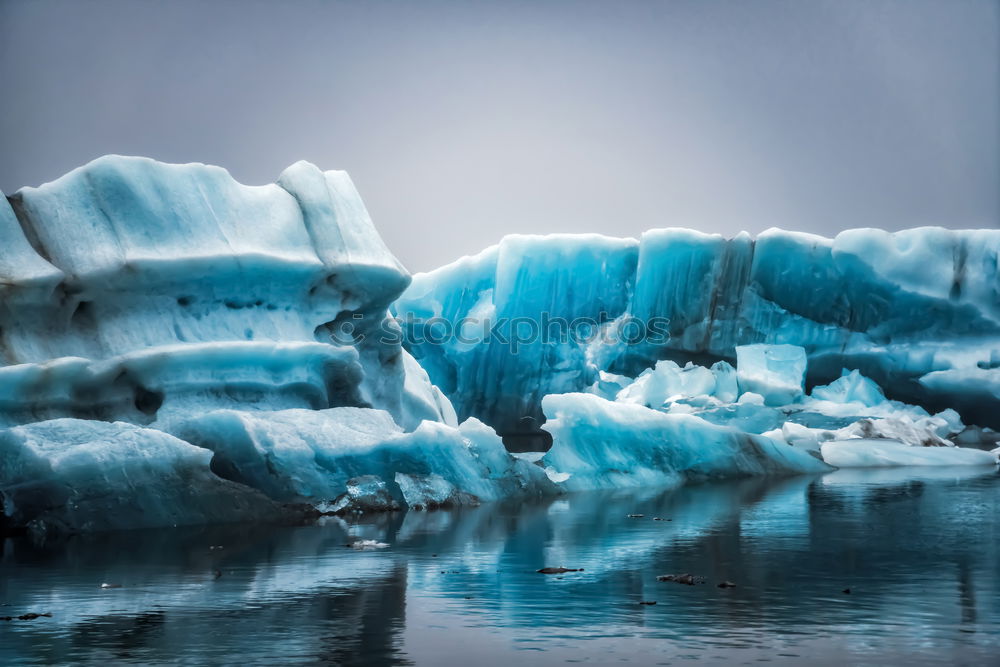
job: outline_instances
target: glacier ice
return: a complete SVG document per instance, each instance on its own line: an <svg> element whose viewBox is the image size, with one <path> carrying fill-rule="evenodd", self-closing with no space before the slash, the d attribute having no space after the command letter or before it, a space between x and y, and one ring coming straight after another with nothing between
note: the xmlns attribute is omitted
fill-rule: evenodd
<svg viewBox="0 0 1000 667"><path fill-rule="evenodd" d="M176 437L195 426L238 429L239 415L308 414L342 408L371 412L378 442L420 429L423 438L433 422L448 430L448 443L464 443L452 405L395 337L382 335L397 327L387 308L409 283L410 276L383 244L347 174L300 162L286 169L275 184L249 187L235 182L224 169L199 164L169 165L142 158L107 155L37 188L23 188L0 203L0 430L9 446L79 429L72 452L57 455L50 444L34 456L54 469L37 478L57 480L37 487L53 493L51 517L73 531L166 524L189 522L233 520L255 516L232 502L205 509L174 488L171 476L186 475L207 500L229 494L246 505L257 503L260 518L280 507L272 498L332 501L347 491L344 476L320 476L309 466L268 477L242 459L244 481L223 480L212 471L223 469L232 477L235 463ZM63 512L58 487L76 483L76 463L89 456L109 464L107 477L95 477L107 494L120 493L119 504L146 507L140 480L162 474L164 488L148 485L165 505L138 517L128 513L100 522L100 504L78 503ZM23 481L7 467L0 479L6 517L20 526L31 520L29 504L13 502ZM274 460L258 460L261 466L295 461L294 443L284 443ZM340 428L349 430L359 422L339 411ZM465 461L472 447L449 449ZM150 451L149 469L140 467L143 448ZM323 420L316 438L336 429ZM116 432L130 445L112 446ZM289 430L277 416L273 428ZM136 469L135 485L126 479Z"/></svg>
<svg viewBox="0 0 1000 667"><path fill-rule="evenodd" d="M564 489L575 490L676 484L685 480L769 474L817 473L833 469L808 452L763 436L747 433L731 427L714 425L694 415L665 413L630 403L609 401L590 393L551 394L543 399L543 408L549 419L544 428L553 434L553 445L543 459L546 466L569 476L561 485Z"/></svg>
<svg viewBox="0 0 1000 667"><path fill-rule="evenodd" d="M633 377L664 359L707 366L719 360L735 364L737 346L789 344L804 348L809 362L804 388L835 382L843 369L858 370L879 385L890 398L922 405L934 412L953 407L970 423L1000 428L1000 416L993 407L1000 391L1000 308L996 281L1000 230L951 230L927 227L891 233L872 229L847 230L833 239L773 229L752 238L744 233L733 238L681 229L649 230L639 241L590 235L510 236L480 254L416 276L393 309L410 333L408 347L436 384L451 398L460 419L474 415L506 435L516 433L525 414L542 423L541 398L548 394L584 391L600 380L600 373ZM550 335L516 347L495 336L471 345L452 340L431 342L420 336L421 323L433 318L451 327L486 318L579 319L595 323L602 335L562 339ZM630 341L614 334L629 320L645 323L667 320L668 339Z"/></svg>
<svg viewBox="0 0 1000 667"><path fill-rule="evenodd" d="M436 473L431 473L424 475L419 475L396 472L395 480L408 507L416 510L444 508L465 505L475 506L479 504L478 497L459 490L455 485Z"/></svg>
<svg viewBox="0 0 1000 667"><path fill-rule="evenodd" d="M876 384L853 370L829 385L815 388L811 396L800 393L806 364L804 350L783 344L776 351L761 345L738 356L737 377L753 379L739 388L764 390L772 401L769 406L762 395L746 390L736 402L714 396L719 379L732 375L723 367L703 368L690 363L682 369L672 361L661 361L627 385L611 401L593 386L590 393L551 394L543 398L542 407L548 420L543 427L553 435L553 446L541 461L551 476L558 473L560 487L572 490L676 483L683 480L730 476L821 472L830 466L845 467L888 465L983 465L997 462L997 455L982 450L958 447L944 436L963 431L964 425L952 409L932 416L921 408L886 399Z"/></svg>
<svg viewBox="0 0 1000 667"><path fill-rule="evenodd" d="M894 440L856 438L858 439L825 442L821 447L822 455L825 461L840 468L856 468L908 466L997 465L997 456L989 452L977 449L957 447L913 447Z"/></svg>
<svg viewBox="0 0 1000 667"><path fill-rule="evenodd" d="M165 433L120 422L113 423L89 420L59 419L0 430L0 489L5 517L11 525L70 532L183 525L218 522L276 520L284 513L281 507L254 489L219 478L209 468L211 453Z"/></svg>
<svg viewBox="0 0 1000 667"><path fill-rule="evenodd" d="M651 408L658 408L667 403L682 399L717 396L722 400L734 401L737 392L733 380L732 367L725 362L720 362L710 369L689 363L683 369L673 361L663 360L641 374L616 394L615 398L620 401L641 404Z"/></svg>
<svg viewBox="0 0 1000 667"><path fill-rule="evenodd" d="M534 495L555 491L539 466L509 456L497 434L472 418L458 427L427 420L411 433L404 432L384 410L345 407L322 410L245 411L221 410L196 417L179 426L176 433L185 440L213 452L212 469L223 478L256 488L277 501L318 503L335 500L353 479L363 475L381 478L398 503L428 505L446 504L432 494L421 501L423 492L448 486L445 495L462 493L486 501L521 495Z"/></svg>
<svg viewBox="0 0 1000 667"><path fill-rule="evenodd" d="M316 509L325 514L342 514L351 512L358 513L395 511L401 509L399 502L393 497L388 488L386 482L376 475L363 475L346 480L346 491L331 502L327 503L321 502L316 504Z"/></svg>
<svg viewBox="0 0 1000 667"><path fill-rule="evenodd" d="M858 402L867 407L873 407L887 402L884 394L879 386L856 370L848 371L844 369L842 376L829 384L815 387L810 394L812 398L836 403L845 404Z"/></svg>
<svg viewBox="0 0 1000 667"><path fill-rule="evenodd" d="M148 425L215 409L321 408L348 405L386 408L403 427L414 429L423 419L444 420L451 409L397 343L367 333L386 324L386 309L408 284L409 276L384 246L348 176L300 162L287 169L275 184L254 187L238 184L224 169L197 164L169 165L143 159L107 155L38 188L22 188L0 206L0 229L10 241L0 255L0 362L3 371L0 426L60 417L112 419Z"/></svg>
<svg viewBox="0 0 1000 667"><path fill-rule="evenodd" d="M832 465L945 465L994 461L997 455L953 446L995 443L1000 379L1000 310L996 279L1000 232L924 228L897 233L853 229L830 239L778 230L730 239L683 229L650 230L639 241L594 235L510 236L479 254L412 278L384 246L347 174L296 162L268 186L243 186L218 167L107 155L38 188L23 188L0 202L0 523L78 531L280 517L305 511L342 512L445 506L611 486L659 485L722 476L824 472ZM537 453L513 457L508 448Z"/></svg>
<svg viewBox="0 0 1000 667"><path fill-rule="evenodd" d="M763 397L765 405L784 405L793 402L804 394L804 384L807 361L804 348L793 345L772 345L756 344L735 347L737 359L737 378L740 391L755 393Z"/></svg>

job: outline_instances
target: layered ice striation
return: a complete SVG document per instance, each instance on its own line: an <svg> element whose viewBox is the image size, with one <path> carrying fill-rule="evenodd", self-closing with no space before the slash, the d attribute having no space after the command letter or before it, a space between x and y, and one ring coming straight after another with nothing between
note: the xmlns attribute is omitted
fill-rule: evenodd
<svg viewBox="0 0 1000 667"><path fill-rule="evenodd" d="M401 344L387 307L408 285L410 276L384 246L347 174L300 162L285 170L276 184L254 187L238 184L224 169L197 164L169 165L142 158L103 157L39 188L25 188L0 201L0 493L5 525L78 531L286 517L290 502L325 508L348 495L354 508L366 505L357 479L375 476L397 503L439 506L442 484L450 485L451 502L538 491L549 483L541 469L509 456L493 430L472 421L459 428L452 406ZM395 475L408 474L405 493ZM429 498L420 496L426 480Z"/></svg>
<svg viewBox="0 0 1000 667"><path fill-rule="evenodd" d="M347 174L300 162L285 170L276 184L250 187L237 183L221 168L197 164L169 165L142 158L102 157L42 187L21 189L0 206L0 361L0 423L17 424L57 417L115 419L139 424L168 423L176 416L228 407L243 409L326 408L342 405L384 407L405 428L414 428L424 419L443 420L450 408L400 346L364 333L384 323L386 308L409 283L409 276L384 246Z"/></svg>
<svg viewBox="0 0 1000 667"><path fill-rule="evenodd" d="M858 370L881 386L890 398L920 404L933 411L952 407L971 423L1000 426L996 405L1000 395L1000 296L997 267L1000 250L1000 230L958 231L927 227L892 233L871 229L846 230L833 239L772 229L754 239L744 233L731 239L684 229L649 230L639 241L590 235L511 236L479 254L416 277L394 308L403 325L415 331L408 348L452 400L460 418L476 416L511 438L543 421L542 399L546 394L582 391L598 382L614 385L616 376L634 377L663 359L709 366L716 361L736 362L739 346L792 345L802 348L809 363L804 389L837 380L843 368ZM479 332L478 321L511 322L521 317L544 324L556 319L594 323L601 334L563 338L541 327L541 335L530 336L529 325L522 325L522 335L453 337L440 341L418 330L431 318L451 329ZM653 334L639 339L628 334L629 322L637 322ZM789 396L770 396L763 394L773 404ZM655 335L661 326L668 336Z"/></svg>
<svg viewBox="0 0 1000 667"><path fill-rule="evenodd" d="M271 186L242 186L220 168L109 155L38 188L25 188L0 202L0 528L87 531L242 520L271 521L319 514L424 509L605 487L661 485L715 477L824 472L834 466L995 464L997 453L954 447L997 438L996 432L963 424L993 425L1000 384L1000 307L996 269L1000 232L955 232L929 228L892 234L857 229L829 239L777 231L731 239L674 229L649 232L639 241L590 235L512 236L480 254L412 279L384 246L347 174L297 162ZM536 453L513 457L496 431L515 449Z"/></svg>

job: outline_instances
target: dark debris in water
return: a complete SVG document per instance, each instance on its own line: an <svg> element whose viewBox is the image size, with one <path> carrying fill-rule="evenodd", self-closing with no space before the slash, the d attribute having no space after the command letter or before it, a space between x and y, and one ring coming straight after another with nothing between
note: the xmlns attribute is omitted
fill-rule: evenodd
<svg viewBox="0 0 1000 667"><path fill-rule="evenodd" d="M32 620L43 617L50 617L53 615L50 613L27 613L15 617L11 616L0 616L0 621L25 620Z"/></svg>
<svg viewBox="0 0 1000 667"><path fill-rule="evenodd" d="M663 582L671 582L688 585L694 585L697 583L704 583L704 577L697 577L689 573L683 574L669 574L657 576L657 580Z"/></svg>
<svg viewBox="0 0 1000 667"><path fill-rule="evenodd" d="M538 570L537 569L537 573L546 574L560 574L568 572L580 572L584 571L584 568L580 568L550 567L545 567Z"/></svg>

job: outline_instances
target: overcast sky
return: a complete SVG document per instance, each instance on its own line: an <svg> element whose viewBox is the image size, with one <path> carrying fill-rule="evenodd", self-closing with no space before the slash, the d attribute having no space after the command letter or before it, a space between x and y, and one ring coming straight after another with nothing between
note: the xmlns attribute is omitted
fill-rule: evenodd
<svg viewBox="0 0 1000 667"><path fill-rule="evenodd" d="M510 1L227 2L130 0L0 0L0 190L43 183L104 153L140 154L166 161L218 163L244 183L265 184L298 159L350 172L386 242L412 271L425 270L481 249L507 233L588 232L637 237L646 228L679 225L728 234L776 226L829 234L854 225L897 229L929 223L953 227L997 227L1000 220L1000 0Z"/></svg>

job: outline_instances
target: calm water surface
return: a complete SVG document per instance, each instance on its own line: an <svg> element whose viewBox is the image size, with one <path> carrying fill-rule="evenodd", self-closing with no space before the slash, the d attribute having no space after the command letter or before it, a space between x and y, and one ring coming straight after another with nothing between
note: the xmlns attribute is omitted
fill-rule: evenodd
<svg viewBox="0 0 1000 667"><path fill-rule="evenodd" d="M754 664L1000 664L1000 478L994 469L839 471L825 476L696 485L675 490L583 494L535 504L387 516L359 523L331 520L322 525L288 528L239 527L131 532L38 545L26 539L6 540L0 560L0 616L49 611L53 617L0 623L0 664L94 663L455 665L672 664L684 662ZM696 586L657 582L657 574L693 573L707 582ZM343 545L358 539L377 539L391 545L379 551L356 551ZM545 565L585 568L559 577L535 573ZM738 587L718 589L724 579ZM105 581L122 587L102 590Z"/></svg>

